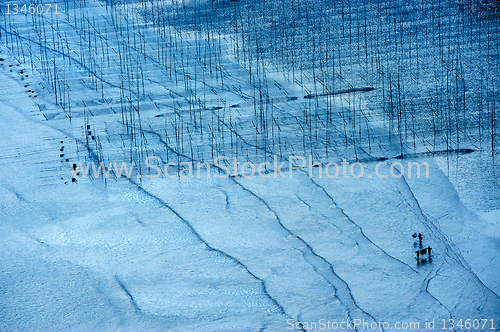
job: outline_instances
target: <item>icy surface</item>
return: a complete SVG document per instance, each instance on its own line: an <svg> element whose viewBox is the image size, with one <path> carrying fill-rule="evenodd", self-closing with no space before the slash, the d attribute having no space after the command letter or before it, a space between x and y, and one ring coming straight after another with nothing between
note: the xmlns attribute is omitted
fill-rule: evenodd
<svg viewBox="0 0 500 332"><path fill-rule="evenodd" d="M500 189L495 158L480 150L470 154L446 156L425 154L427 144L414 149L417 161L430 164L430 178L343 178L309 177L306 170L293 171L293 178L214 178L214 168L209 179L146 179L147 170L136 168L131 179L76 178L73 183L69 163L102 160L141 160L146 154L162 156L163 161L206 161L221 151L255 162L270 160L268 154L302 153L307 153L312 139L312 122L307 140L297 119L307 104L302 97L307 91L275 72L264 70L265 82L277 115L274 136L257 138L255 82L248 82L248 70L236 61L230 36L218 37L218 67L213 74L197 67L198 34L168 30L165 38L179 37L186 53L176 50L169 60L192 63L176 70L168 78L168 61L162 62L155 34L145 25L137 29L138 44L110 22L124 14L108 13L103 3L91 1L58 20L72 55L65 55L64 46L43 42L25 18L11 17L15 23L2 23L0 81L0 331L281 331L289 329L289 322L347 321L389 322L392 330L396 322L419 322L422 331L426 321L435 320L437 330L443 320L488 319L500 328ZM387 174L400 150L399 143L384 138L384 124L375 120L366 129L371 141L360 137L361 147L337 124L325 130L333 141L330 152L323 153L324 145L312 152L319 160L364 157L366 173L374 174L376 157L390 157L379 172ZM416 231L424 234L424 245L433 247L432 260L417 264L414 251L420 246L411 236ZM68 90L55 97L45 73L52 59L56 74ZM110 54L87 55L83 50L82 32L94 46L105 43ZM184 93L184 84L203 72L206 77L194 87L204 100ZM325 103L339 120L345 98L335 97ZM127 54L136 81L125 82L121 56ZM176 132L180 120L188 122L182 140ZM39 57L28 57L28 47L42 50ZM359 96L359 108L369 104L370 97ZM129 12L140 11L140 4L130 4ZM139 86L139 74L145 78Z"/></svg>

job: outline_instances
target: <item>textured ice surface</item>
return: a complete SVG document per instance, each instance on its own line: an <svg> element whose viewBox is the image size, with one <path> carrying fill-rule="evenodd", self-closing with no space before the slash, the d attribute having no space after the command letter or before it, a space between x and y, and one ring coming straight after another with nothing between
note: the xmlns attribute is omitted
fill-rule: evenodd
<svg viewBox="0 0 500 332"><path fill-rule="evenodd" d="M482 151L453 157L421 156L416 160L430 163L430 178L309 178L304 171L294 171L292 179L233 178L211 179L136 179L115 179L71 178L70 162L88 162L100 152L96 140L91 140L87 152L84 115L103 146L103 159L138 160L129 126L125 129L120 108L122 102L141 102L143 133L141 144L148 144L148 151L170 161L210 158L216 149L234 145L227 136L214 144L207 132L194 139L194 147L173 142L172 119L191 108L190 96L184 96L182 69L169 78L156 59L156 36L145 29L146 51L119 40L103 5L89 0L85 8L71 13L89 15L83 19L88 29L96 19L101 29L84 35L106 43L113 52L109 60L101 54L110 73L99 73L99 65L78 54L81 29L75 23L76 15L59 21L75 53L62 59L55 45L41 45L34 32L21 45L31 45L34 53L47 51L45 67L56 54L60 76L64 75L71 90L72 114L57 105L37 58L34 72L18 51L0 46L0 116L0 331L233 331L287 330L289 318L294 322L364 320L368 322L420 322L422 330L426 320L461 319L493 319L497 329L500 318L499 186L495 160ZM207 106L197 111L206 126L234 127L235 155L257 161L264 156L254 145L251 125L256 107L251 100L254 91L244 68L234 62L230 43L222 39L222 63L225 85L207 73L196 88L207 96ZM306 102L295 98L305 91L275 73L266 73L272 83L268 88L283 117L282 146L288 152L300 154L306 150L296 120ZM130 66L145 73L148 95L136 96L136 88L120 81L118 49L134 58ZM381 141L383 126L375 121L369 133L377 134L372 153L390 157L389 166L399 148L394 141ZM419 246L410 235L422 231L425 245L433 248L433 261L417 265L414 252ZM172 33L188 51L174 54L182 64L193 53L194 35ZM344 155L341 125L331 130L337 140L330 154L336 160ZM375 162L367 159L364 172L374 174ZM26 20L19 26L19 36L31 31ZM332 99L335 116L345 100ZM97 87L103 82L106 100ZM230 114L227 105L240 105ZM18 44L15 37L8 33L10 43ZM360 108L370 104L360 97ZM389 165L380 168L387 175Z"/></svg>

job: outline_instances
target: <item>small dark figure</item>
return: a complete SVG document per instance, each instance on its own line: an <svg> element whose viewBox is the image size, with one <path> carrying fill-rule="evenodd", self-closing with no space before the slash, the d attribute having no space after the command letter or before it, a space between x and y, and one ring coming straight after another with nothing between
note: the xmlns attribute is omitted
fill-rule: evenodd
<svg viewBox="0 0 500 332"><path fill-rule="evenodd" d="M419 241L422 241L423 237L421 233L419 233L418 236Z"/></svg>
<svg viewBox="0 0 500 332"><path fill-rule="evenodd" d="M418 235L416 232L412 234L412 238L416 241L413 242L413 247L416 248L418 247L418 244L416 240L418 236Z"/></svg>

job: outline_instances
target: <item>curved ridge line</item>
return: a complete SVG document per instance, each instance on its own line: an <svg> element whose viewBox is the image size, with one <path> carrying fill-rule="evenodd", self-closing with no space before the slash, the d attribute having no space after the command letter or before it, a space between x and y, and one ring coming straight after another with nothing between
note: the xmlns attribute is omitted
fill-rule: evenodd
<svg viewBox="0 0 500 332"><path fill-rule="evenodd" d="M268 293L265 281L261 279L251 272L246 265L236 258L225 252L212 246L205 240L201 236L195 229L189 221L184 218L175 210L164 201L160 198L144 189L144 188L130 179L129 178L129 182L136 186L138 189L155 200L162 205L172 212L175 216L185 224L186 224L191 231L199 241L205 245L209 251L216 252L233 261L242 267L248 274L261 283L263 293L276 305L279 309L281 314L288 316L285 311L283 307Z"/></svg>
<svg viewBox="0 0 500 332"><path fill-rule="evenodd" d="M309 178L311 182L320 188L325 194L333 203L338 210L358 229L361 235L370 243L377 248L383 253L390 258L404 265L413 271L413 272L419 274L416 270L406 263L391 255L384 250L365 235L361 227L350 218L345 212L336 202L331 195L327 192L325 188L320 185L311 178Z"/></svg>
<svg viewBox="0 0 500 332"><path fill-rule="evenodd" d="M493 296L500 300L500 296L498 295L483 283L477 275L468 264L461 254L457 253L453 247L455 244L449 241L447 236L437 227L434 224L426 215L420 205L418 201L411 188L407 182L405 177L403 175L401 178L405 186L408 190L416 205L420 213L424 219L423 222L433 233L437 231L437 236L441 239L446 248L452 252L454 257L450 257L454 260L472 275L478 283L493 294Z"/></svg>
<svg viewBox="0 0 500 332"><path fill-rule="evenodd" d="M310 253L312 255L327 265L330 271L334 278L338 279L342 286L345 286L348 294L345 294L346 300L351 302L354 307L353 309L357 309L374 320L375 322L376 320L373 316L358 306L354 298L353 298L351 290L347 283L335 273L332 265L323 257L315 252L311 246L304 240L300 236L296 235L287 228L282 224L281 220L275 211L269 206L267 202L237 181L233 178L231 178L236 184L263 203L267 208L275 217L281 227L288 233L296 238L306 246ZM305 260L312 266L314 270L326 280L336 291L335 297L339 300L339 302L347 309L348 315L352 320L352 318L349 307L338 295L340 289L336 288L332 282L318 270L314 263L308 260L304 251L300 249L298 249L302 254Z"/></svg>

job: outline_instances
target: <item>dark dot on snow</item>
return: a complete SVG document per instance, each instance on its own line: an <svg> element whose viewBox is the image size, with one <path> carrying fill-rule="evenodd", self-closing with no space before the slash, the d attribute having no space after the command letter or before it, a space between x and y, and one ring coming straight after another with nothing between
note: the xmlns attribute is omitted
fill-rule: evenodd
<svg viewBox="0 0 500 332"><path fill-rule="evenodd" d="M34 97L37 98L36 94Z"/></svg>
<svg viewBox="0 0 500 332"><path fill-rule="evenodd" d="M78 173L77 171L77 175L80 175L79 171Z"/></svg>
<svg viewBox="0 0 500 332"><path fill-rule="evenodd" d="M64 149L64 147L59 150L61 151L65 150Z"/></svg>
<svg viewBox="0 0 500 332"><path fill-rule="evenodd" d="M28 92L32 92L32 90L28 90Z"/></svg>
<svg viewBox="0 0 500 332"><path fill-rule="evenodd" d="M9 65L9 67L12 67L12 65Z"/></svg>
<svg viewBox="0 0 500 332"><path fill-rule="evenodd" d="M64 155L65 154L60 154L60 157L63 157Z"/></svg>
<svg viewBox="0 0 500 332"><path fill-rule="evenodd" d="M95 140L95 136L92 136L92 140Z"/></svg>
<svg viewBox="0 0 500 332"><path fill-rule="evenodd" d="M35 93L36 92L32 90L31 93Z"/></svg>
<svg viewBox="0 0 500 332"><path fill-rule="evenodd" d="M4 60L4 58L0 58L0 61L3 62Z"/></svg>
<svg viewBox="0 0 500 332"><path fill-rule="evenodd" d="M74 178L72 178L72 182L76 182L76 179Z"/></svg>
<svg viewBox="0 0 500 332"><path fill-rule="evenodd" d="M67 158L64 160L67 162L69 162L69 159Z"/></svg>
<svg viewBox="0 0 500 332"><path fill-rule="evenodd" d="M25 77L28 77L28 75L25 75Z"/></svg>
<svg viewBox="0 0 500 332"><path fill-rule="evenodd" d="M73 170L77 168L75 167L78 166L74 163L72 163L71 167Z"/></svg>
<svg viewBox="0 0 500 332"><path fill-rule="evenodd" d="M19 64L15 65L19 67Z"/></svg>
<svg viewBox="0 0 500 332"><path fill-rule="evenodd" d="M29 87L27 86L29 85L24 85L25 88Z"/></svg>
<svg viewBox="0 0 500 332"><path fill-rule="evenodd" d="M63 143L62 139L60 142L61 143Z"/></svg>

